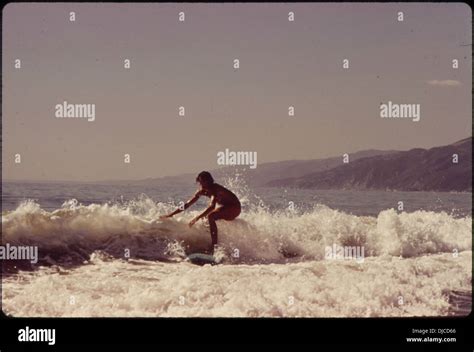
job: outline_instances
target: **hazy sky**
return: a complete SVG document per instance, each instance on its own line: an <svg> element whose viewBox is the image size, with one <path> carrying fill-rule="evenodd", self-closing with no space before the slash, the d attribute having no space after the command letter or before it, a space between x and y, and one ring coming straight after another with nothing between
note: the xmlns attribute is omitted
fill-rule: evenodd
<svg viewBox="0 0 474 352"><path fill-rule="evenodd" d="M75 180L134 179L169 175L217 168L217 151L257 151L259 163L282 160L323 158L366 149L407 149L448 144L471 135L471 49L471 10L466 4L338 4L334 3L266 4L25 4L8 4L3 11L3 146L3 179ZM381 119L380 104L388 102L421 104L421 120L415 123L409 119ZM95 104L95 120L55 118L55 106L64 102ZM295 117L288 117L288 106L295 106ZM76 22L69 22L69 11L76 12ZM295 22L288 22L288 11L295 12ZM178 116L178 106L185 106L185 117ZM178 22L179 11L185 11L185 22ZM131 69L124 69L124 59L131 59ZM240 69L233 69L233 59L240 59ZM459 69L452 69L452 59L459 59ZM397 22L398 11L404 12L404 22ZM124 154L131 154L131 164L124 163ZM344 59L349 59L350 68L345 70L342 65ZM15 69L15 59L21 59L21 69ZM15 154L21 154L21 164L15 164Z"/></svg>

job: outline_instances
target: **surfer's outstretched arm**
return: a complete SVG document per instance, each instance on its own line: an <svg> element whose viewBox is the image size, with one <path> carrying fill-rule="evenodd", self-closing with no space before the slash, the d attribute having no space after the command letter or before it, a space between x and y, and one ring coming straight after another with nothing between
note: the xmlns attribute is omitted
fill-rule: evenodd
<svg viewBox="0 0 474 352"><path fill-rule="evenodd" d="M169 218L177 214L182 212L188 208L192 205L198 200L201 195L201 191L200 190L196 192L192 198L187 201L184 205L184 209L180 208L178 208L174 211L171 213L166 215L160 216L160 219Z"/></svg>

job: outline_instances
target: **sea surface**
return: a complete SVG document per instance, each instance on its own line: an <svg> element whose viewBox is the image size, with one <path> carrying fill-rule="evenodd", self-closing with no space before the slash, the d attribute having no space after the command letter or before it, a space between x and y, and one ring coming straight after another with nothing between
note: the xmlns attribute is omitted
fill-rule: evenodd
<svg viewBox="0 0 474 352"><path fill-rule="evenodd" d="M276 188L248 188L239 178L220 181L239 196L243 205L243 212L234 222L218 221L219 247L215 255L218 265L197 266L186 260L187 254L204 251L211 243L206 221L200 221L190 229L188 222L206 208L208 200L204 199L172 219L159 220L159 216L171 211L194 194L196 185L180 186L174 185L160 186L72 183L30 183L4 182L2 190L2 245L38 246L39 263L10 260L3 261L2 310L11 316L111 316L134 317L150 316L261 317L328 317L439 316L458 314L450 299L452 292L469 292L472 280L472 193L301 190ZM345 256L327 256L335 248L349 249ZM470 311L471 300L463 302L465 315ZM353 248L363 255L356 258L348 255Z"/></svg>

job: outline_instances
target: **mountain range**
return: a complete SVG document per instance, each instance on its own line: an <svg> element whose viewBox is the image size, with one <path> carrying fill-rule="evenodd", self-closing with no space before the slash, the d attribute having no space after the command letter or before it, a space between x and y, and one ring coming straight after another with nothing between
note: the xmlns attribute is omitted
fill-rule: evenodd
<svg viewBox="0 0 474 352"><path fill-rule="evenodd" d="M359 158L344 165L341 157L339 165L327 170L318 170L299 177L287 177L267 182L266 186L279 187L302 188L368 190L366 189L383 190L414 191L467 191L472 192L472 136L449 145L427 149L416 148L406 151L402 151Z"/></svg>
<svg viewBox="0 0 474 352"><path fill-rule="evenodd" d="M217 181L222 183L224 178L229 177L234 178L237 174L249 187L276 187L314 189L386 190L403 191L445 191L472 192L472 136L451 144L427 149L415 148L407 151L385 150L366 150L349 154L349 163L343 163L343 156L332 157L323 159L301 160L291 160L276 162L262 163L255 169L239 166L230 166L209 170ZM157 185L172 185L176 186L193 184L197 173L202 170L196 170L196 173L147 179L135 181L109 181L108 184L121 183L152 186ZM457 154L457 164L454 159Z"/></svg>

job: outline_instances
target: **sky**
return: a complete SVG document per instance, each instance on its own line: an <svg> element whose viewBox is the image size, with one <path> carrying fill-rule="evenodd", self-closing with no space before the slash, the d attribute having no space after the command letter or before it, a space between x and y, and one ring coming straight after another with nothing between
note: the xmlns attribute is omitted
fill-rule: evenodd
<svg viewBox="0 0 474 352"><path fill-rule="evenodd" d="M472 135L472 66L471 9L467 4L443 3L400 4L374 3L281 3L119 4L11 3L3 8L2 69L2 179L7 180L61 180L78 181L144 179L217 168L217 153L224 150L257 152L259 163L296 159L319 159L367 149L404 150L445 145ZM380 104L389 101L401 104L420 104L420 121L380 118ZM95 104L95 120L56 117L55 106L65 101L72 104ZM295 116L288 116L288 106L294 106ZM185 12L185 22L178 21L179 12ZM179 106L185 107L185 116L178 116ZM349 69L343 69L343 59L349 59ZM457 70L452 67L453 58L460 62ZM123 68L125 59L130 59L130 69ZM294 21L288 21L289 11L294 12ZM75 22L70 21L70 11L75 12ZM403 12L403 22L397 20L399 11ZM239 69L234 68L234 59L239 59ZM21 60L21 68L15 68L16 59ZM125 154L130 155L130 163L125 163Z"/></svg>

